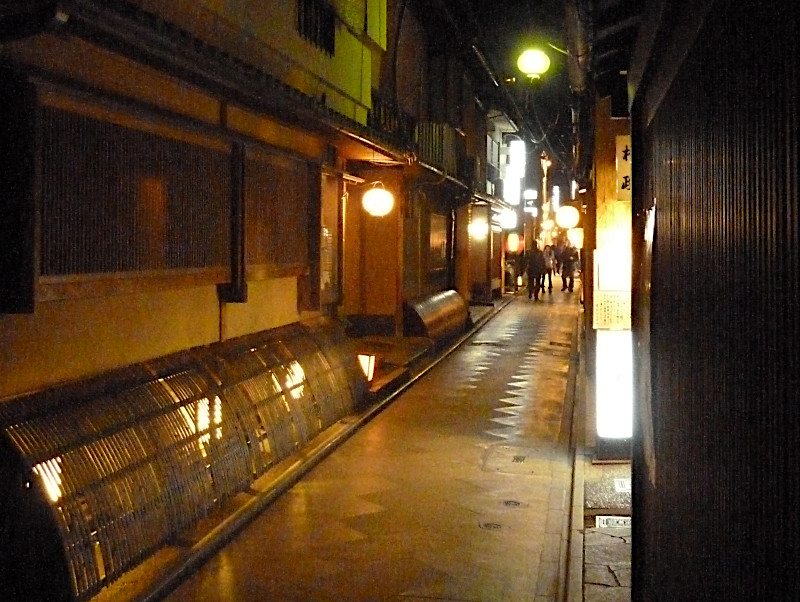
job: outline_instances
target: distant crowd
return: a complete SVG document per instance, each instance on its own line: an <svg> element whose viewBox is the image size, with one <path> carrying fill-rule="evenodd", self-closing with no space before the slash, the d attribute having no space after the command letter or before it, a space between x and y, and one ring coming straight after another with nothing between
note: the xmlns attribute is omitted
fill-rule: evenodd
<svg viewBox="0 0 800 602"><path fill-rule="evenodd" d="M554 273L561 276L561 291L573 292L575 274L576 270L580 270L580 254L577 248L568 242L562 242L555 245L547 245L541 250L536 242L534 247L521 256L522 261L519 266L519 274L525 272L527 276L527 282L528 298L534 298L538 301L540 292L544 296L545 290L552 295Z"/></svg>

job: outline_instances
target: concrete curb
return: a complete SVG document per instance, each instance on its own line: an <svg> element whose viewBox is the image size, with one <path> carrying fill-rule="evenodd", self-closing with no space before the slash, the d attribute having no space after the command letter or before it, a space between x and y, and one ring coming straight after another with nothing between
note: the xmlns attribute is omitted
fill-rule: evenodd
<svg viewBox="0 0 800 602"><path fill-rule="evenodd" d="M581 421L585 421L585 380L584 376L585 366L583 362L584 356L584 313L579 314L573 353L578 356L571 360L567 394L572 396L572 422L570 432L570 449L572 468L572 475L567 542L567 555L563 587L562 602L583 602L584 536L584 467L583 440L577 434L583 426Z"/></svg>

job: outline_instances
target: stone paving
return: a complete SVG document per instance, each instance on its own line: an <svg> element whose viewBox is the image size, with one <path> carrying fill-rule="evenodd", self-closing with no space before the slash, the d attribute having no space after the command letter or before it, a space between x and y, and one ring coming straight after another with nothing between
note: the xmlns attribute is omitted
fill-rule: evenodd
<svg viewBox="0 0 800 602"><path fill-rule="evenodd" d="M167 598L171 600L242 600L269 599L314 601L335 600L440 600L568 602L630 601L631 592L631 528L594 528L596 514L629 514L631 496L614 492L615 480L630 475L630 464L593 465L592 408L583 409L585 382L579 374L574 412L563 404L578 306L555 294L539 304L515 297L508 309L490 316L489 324L449 358L343 444L341 448L268 508L259 518ZM576 442L574 481L570 485L570 431L582 431ZM109 600L138 599L135 595L121 596L119 587Z"/></svg>
<svg viewBox="0 0 800 602"><path fill-rule="evenodd" d="M572 410L565 403L571 349L579 308L573 296L554 295L544 303L518 298L488 322L476 335L420 379L276 501L166 599L175 601L192 600L242 601L271 600L314 602L334 601L439 600L486 602L555 602L562 599L560 590L565 564L571 484L569 441Z"/></svg>
<svg viewBox="0 0 800 602"><path fill-rule="evenodd" d="M629 602L631 598L631 527L596 527L598 516L631 517L631 498L630 489L631 467L629 463L615 463L611 464L593 463L591 457L585 457L583 475L584 509L584 524L583 551L584 555L583 602Z"/></svg>
<svg viewBox="0 0 800 602"><path fill-rule="evenodd" d="M631 597L631 528L617 527L615 528L586 528L584 535L584 602L629 602Z"/></svg>

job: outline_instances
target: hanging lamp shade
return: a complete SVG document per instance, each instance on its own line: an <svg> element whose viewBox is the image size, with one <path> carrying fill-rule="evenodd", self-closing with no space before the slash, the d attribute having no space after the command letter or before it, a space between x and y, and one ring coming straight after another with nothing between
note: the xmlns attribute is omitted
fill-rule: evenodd
<svg viewBox="0 0 800 602"><path fill-rule="evenodd" d="M382 182L378 181L373 183L371 188L366 191L362 198L362 206L371 216L380 217L387 215L392 210L394 202L393 194L385 189Z"/></svg>
<svg viewBox="0 0 800 602"><path fill-rule="evenodd" d="M583 248L584 238L584 228L573 228L567 231L567 237L571 244L577 248Z"/></svg>
<svg viewBox="0 0 800 602"><path fill-rule="evenodd" d="M559 207L556 213L556 222L559 227L565 229L574 228L578 224L580 215L578 210L573 206L566 205Z"/></svg>
<svg viewBox="0 0 800 602"><path fill-rule="evenodd" d="M517 227L518 219L516 211L511 210L507 210L500 213L499 218L499 222L502 229L510 230Z"/></svg>
<svg viewBox="0 0 800 602"><path fill-rule="evenodd" d="M546 72L550 66L550 59L543 51L536 49L527 49L518 57L517 66L522 73L533 79L537 78Z"/></svg>

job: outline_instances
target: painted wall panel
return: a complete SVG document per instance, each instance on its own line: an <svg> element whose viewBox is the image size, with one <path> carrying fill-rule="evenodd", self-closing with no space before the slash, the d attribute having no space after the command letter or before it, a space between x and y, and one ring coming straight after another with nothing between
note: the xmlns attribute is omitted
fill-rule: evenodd
<svg viewBox="0 0 800 602"><path fill-rule="evenodd" d="M34 315L16 316L0 315L0 398L33 390L61 382L89 376L108 370L218 340L219 334L219 312L215 286L170 290L156 293L89 298L39 304Z"/></svg>
<svg viewBox="0 0 800 602"><path fill-rule="evenodd" d="M386 46L386 0L341 0L333 4L336 12L335 52L330 56L300 36L296 28L297 0L228 1L208 0L199 3L183 0L172 3L142 0L141 7L247 62L263 69L304 93L319 99L324 96L329 107L364 124L367 110L371 105L373 65L380 65L379 58ZM364 10L367 10L367 31L364 32Z"/></svg>
<svg viewBox="0 0 800 602"><path fill-rule="evenodd" d="M300 317L297 311L297 279L293 277L286 277L248 283L248 299L246 303L224 304L222 308L222 326L221 341L247 334L277 327L297 321Z"/></svg>

